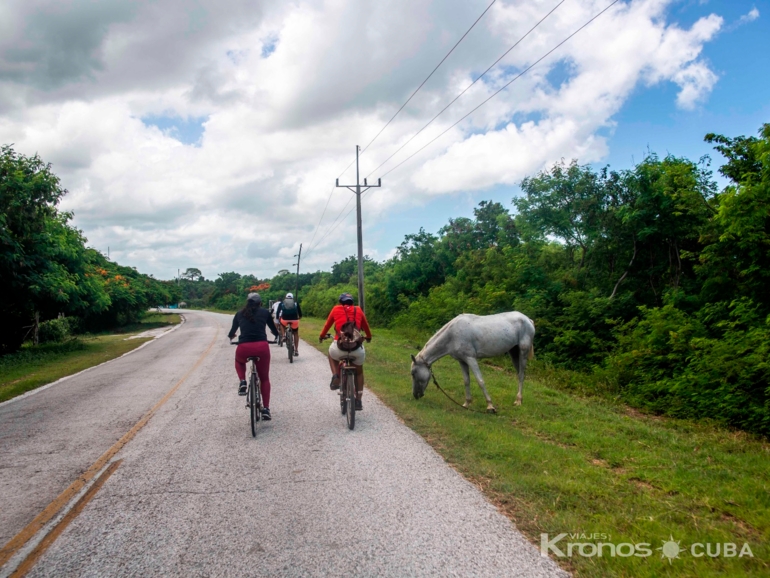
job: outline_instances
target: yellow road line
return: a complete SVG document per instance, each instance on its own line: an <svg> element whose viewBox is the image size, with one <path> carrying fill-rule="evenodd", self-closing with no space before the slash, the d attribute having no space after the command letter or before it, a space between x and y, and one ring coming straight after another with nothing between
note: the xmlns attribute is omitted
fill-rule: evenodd
<svg viewBox="0 0 770 578"><path fill-rule="evenodd" d="M124 460L119 460L109 465L104 472L78 501L75 505L49 533L44 538L23 561L10 576L10 578L20 578L26 575L44 553L74 519L80 514L87 504L97 493L102 486L122 462Z"/></svg>
<svg viewBox="0 0 770 578"><path fill-rule="evenodd" d="M200 365L213 347L219 332L218 327L215 335L208 347L190 369L166 394L156 405L152 408L122 437L40 513L23 529L0 549L0 567L6 564L11 557L52 519L58 514L60 510L76 496L104 467L147 423L154 414L176 391L181 385Z"/></svg>

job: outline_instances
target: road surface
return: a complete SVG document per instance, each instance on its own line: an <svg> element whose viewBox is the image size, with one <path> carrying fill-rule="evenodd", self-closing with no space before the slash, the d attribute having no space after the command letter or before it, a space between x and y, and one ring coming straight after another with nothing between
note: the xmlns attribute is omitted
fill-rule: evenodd
<svg viewBox="0 0 770 578"><path fill-rule="evenodd" d="M186 324L138 351L64 381L33 395L0 405L0 544L8 544L44 512L59 511L25 546L13 550L0 575L7 576L19 564L33 576L563 576L563 572L532 545L484 497L369 392L353 432L347 430L336 395L328 389L329 371L325 357L304 343L294 364L289 364L284 350L272 345L272 422L262 423L256 440L251 435L243 397L237 397L232 348L226 337L231 317L205 312L185 312ZM65 507L56 498L79 478L86 481L73 489ZM156 411L137 428L133 428L155 405ZM63 515L67 523L50 533ZM45 535L44 548L34 547Z"/></svg>

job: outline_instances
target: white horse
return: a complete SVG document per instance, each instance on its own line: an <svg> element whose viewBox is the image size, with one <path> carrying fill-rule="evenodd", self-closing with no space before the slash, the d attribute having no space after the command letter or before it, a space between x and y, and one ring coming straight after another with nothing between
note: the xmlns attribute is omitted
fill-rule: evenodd
<svg viewBox="0 0 770 578"><path fill-rule="evenodd" d="M519 387L515 405L521 405L525 371L527 360L534 356L534 347L533 343L535 332L534 323L526 316L518 312L507 312L494 315L480 316L469 314L461 314L442 327L427 343L417 356L412 355L411 373L413 384L413 394L416 399L421 398L424 394L431 376L431 367L434 362L448 354L459 362L463 372L466 396L464 407L469 407L471 400L469 367L472 371L487 401L487 411L492 413L496 411L487 392L477 359L509 354L518 373Z"/></svg>

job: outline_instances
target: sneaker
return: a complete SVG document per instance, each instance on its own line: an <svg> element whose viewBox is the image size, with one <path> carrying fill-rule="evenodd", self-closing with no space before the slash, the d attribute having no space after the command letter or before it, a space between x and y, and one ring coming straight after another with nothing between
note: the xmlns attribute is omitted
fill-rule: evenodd
<svg viewBox="0 0 770 578"><path fill-rule="evenodd" d="M295 357L299 355L299 353L295 348L294 355Z"/></svg>
<svg viewBox="0 0 770 578"><path fill-rule="evenodd" d="M247 392L247 383L245 380L240 382L238 390L238 395L243 396L245 396Z"/></svg>
<svg viewBox="0 0 770 578"><path fill-rule="evenodd" d="M361 411L363 410L362 401L361 399L356 399L355 402L355 407L356 411Z"/></svg>
<svg viewBox="0 0 770 578"><path fill-rule="evenodd" d="M339 390L340 388L340 380L338 375L333 375L331 380L330 387L331 390Z"/></svg>
<svg viewBox="0 0 770 578"><path fill-rule="evenodd" d="M262 408L261 410L261 414L262 420L266 421L270 421L271 420L271 416L270 409L268 408Z"/></svg>

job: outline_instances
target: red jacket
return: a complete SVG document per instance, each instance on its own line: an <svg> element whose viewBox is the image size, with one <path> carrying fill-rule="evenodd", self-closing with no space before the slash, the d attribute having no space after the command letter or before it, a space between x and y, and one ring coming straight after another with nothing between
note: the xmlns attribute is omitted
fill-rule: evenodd
<svg viewBox="0 0 770 578"><path fill-rule="evenodd" d="M363 311L357 306L339 304L333 307L321 332L321 337L325 336L333 324L335 327L335 334L334 339L337 340L339 336L339 332L342 326L348 321L355 320L356 327L364 332L366 337L370 339L372 336L367 320Z"/></svg>

